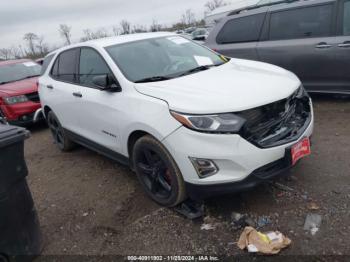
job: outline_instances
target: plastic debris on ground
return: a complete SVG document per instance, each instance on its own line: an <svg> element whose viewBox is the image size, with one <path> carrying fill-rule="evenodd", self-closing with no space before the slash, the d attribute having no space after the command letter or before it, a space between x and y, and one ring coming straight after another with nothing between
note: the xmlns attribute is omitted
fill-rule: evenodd
<svg viewBox="0 0 350 262"><path fill-rule="evenodd" d="M247 226L255 227L259 229L260 228L264 227L272 223L270 218L267 216L261 216L254 219L255 218L250 217L246 214L242 214L235 212L234 211L231 215L233 229L239 229L243 228Z"/></svg>
<svg viewBox="0 0 350 262"><path fill-rule="evenodd" d="M243 250L246 249L250 252L255 253L259 252L265 254L277 254L283 249L287 247L291 244L291 240L278 231L263 233L258 231L252 227L245 227L239 239L237 244L239 248Z"/></svg>
<svg viewBox="0 0 350 262"><path fill-rule="evenodd" d="M304 226L304 230L310 231L311 234L314 235L317 233L321 225L322 219L322 218L320 215L316 214L308 214L305 220Z"/></svg>
<svg viewBox="0 0 350 262"><path fill-rule="evenodd" d="M321 208L314 202L310 202L307 206L308 209L311 210L318 210Z"/></svg>
<svg viewBox="0 0 350 262"><path fill-rule="evenodd" d="M274 182L273 185L275 187L278 189L282 190L283 191L287 191L291 192L295 191L294 189L290 187L280 183L276 182Z"/></svg>
<svg viewBox="0 0 350 262"><path fill-rule="evenodd" d="M189 219L196 219L202 217L204 213L204 207L203 203L194 201L189 199L181 203L173 208L175 211Z"/></svg>
<svg viewBox="0 0 350 262"><path fill-rule="evenodd" d="M202 224L200 229L203 230L213 230L217 227L213 224Z"/></svg>
<svg viewBox="0 0 350 262"><path fill-rule="evenodd" d="M232 224L233 228L236 229L240 229L246 226L250 226L254 227L255 225L255 221L246 214L242 214L234 212L231 214Z"/></svg>

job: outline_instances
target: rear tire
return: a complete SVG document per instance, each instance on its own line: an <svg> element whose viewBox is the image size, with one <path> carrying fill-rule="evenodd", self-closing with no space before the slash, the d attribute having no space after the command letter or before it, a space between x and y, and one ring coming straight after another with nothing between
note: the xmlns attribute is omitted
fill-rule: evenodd
<svg viewBox="0 0 350 262"><path fill-rule="evenodd" d="M63 128L60 123L57 117L52 110L48 114L47 118L47 122L52 134L55 143L59 148L61 151L66 152L71 150L75 147L75 143L69 139Z"/></svg>
<svg viewBox="0 0 350 262"><path fill-rule="evenodd" d="M154 138L148 135L146 135L137 140L134 146L132 158L134 167L138 178L142 186L150 198L151 198L160 205L171 207L177 205L186 199L186 193L185 184L181 173L173 158L164 146Z"/></svg>

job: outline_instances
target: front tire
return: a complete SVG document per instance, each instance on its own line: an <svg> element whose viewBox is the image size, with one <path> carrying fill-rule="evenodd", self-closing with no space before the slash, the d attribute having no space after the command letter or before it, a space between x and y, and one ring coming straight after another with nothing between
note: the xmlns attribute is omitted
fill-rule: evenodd
<svg viewBox="0 0 350 262"><path fill-rule="evenodd" d="M168 151L161 143L151 136L147 135L148 136L141 137L135 144L133 151L133 163L136 173L141 184L144 189L149 196L151 198L156 202L161 205L170 207L175 206L185 200L186 196L185 184L181 173L178 167Z"/></svg>
<svg viewBox="0 0 350 262"><path fill-rule="evenodd" d="M48 125L52 134L55 143L59 148L60 150L65 152L69 151L73 149L75 145L68 137L64 130L55 114L51 110L48 114L47 119Z"/></svg>

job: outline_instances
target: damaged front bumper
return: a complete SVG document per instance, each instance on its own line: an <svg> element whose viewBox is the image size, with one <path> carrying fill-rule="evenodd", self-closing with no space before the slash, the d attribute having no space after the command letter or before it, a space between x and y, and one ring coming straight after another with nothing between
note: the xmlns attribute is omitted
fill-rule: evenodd
<svg viewBox="0 0 350 262"><path fill-rule="evenodd" d="M162 141L171 154L174 158L180 169L185 181L189 195L193 198L197 195L209 196L244 190L253 187L261 182L268 180L285 173L292 165L289 153L291 148L305 138L310 138L313 132L313 112L311 99L307 96L292 96L283 102L289 104L282 107L281 101L278 101L279 105L274 108L275 112L271 108L269 113L274 113L273 118L276 121L268 122L270 129L262 130L267 125L264 117L261 113L257 114L258 118L250 118L257 121L262 120L259 133L251 137L250 141L241 134L214 134L197 132L184 127L180 128ZM212 160L218 168L218 172L213 175L204 178L199 176L190 160L192 158ZM289 128L287 132L277 133L279 129L285 130ZM264 107L261 112L266 112ZM276 109L280 109L279 113Z"/></svg>
<svg viewBox="0 0 350 262"><path fill-rule="evenodd" d="M312 117L312 103L310 98L302 86L297 91L288 98L263 106L241 112L237 114L247 120L240 134L243 138L260 148L271 148L297 140L310 124Z"/></svg>
<svg viewBox="0 0 350 262"><path fill-rule="evenodd" d="M22 115L16 120L8 120L9 123L13 125L24 126L39 122L43 120L44 119L42 111L42 109L40 108L35 111L35 112L27 114Z"/></svg>

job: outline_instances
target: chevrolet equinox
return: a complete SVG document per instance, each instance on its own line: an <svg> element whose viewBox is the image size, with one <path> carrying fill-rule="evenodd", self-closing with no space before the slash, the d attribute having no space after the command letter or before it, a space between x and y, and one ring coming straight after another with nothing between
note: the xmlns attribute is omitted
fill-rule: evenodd
<svg viewBox="0 0 350 262"><path fill-rule="evenodd" d="M122 36L91 41L65 47L50 54L45 58L43 74L39 80L39 90L43 111L56 144L63 151L69 151L76 143L87 147L129 166L135 171L142 186L148 195L160 205L175 206L187 198L197 199L250 188L262 181L273 178L294 165L301 158L310 154L310 138L313 128L313 113L311 100L298 79L293 73L269 64L225 57L185 38L171 33L149 33Z"/></svg>

